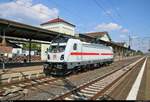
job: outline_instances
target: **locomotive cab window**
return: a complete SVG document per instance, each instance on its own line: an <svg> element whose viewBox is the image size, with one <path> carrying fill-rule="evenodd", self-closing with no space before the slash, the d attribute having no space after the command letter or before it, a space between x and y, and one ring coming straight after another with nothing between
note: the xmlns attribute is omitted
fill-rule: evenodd
<svg viewBox="0 0 150 102"><path fill-rule="evenodd" d="M49 52L55 53L64 52L66 47L67 46L50 46L49 48Z"/></svg>
<svg viewBox="0 0 150 102"><path fill-rule="evenodd" d="M77 50L77 45L76 42L73 46L73 50Z"/></svg>

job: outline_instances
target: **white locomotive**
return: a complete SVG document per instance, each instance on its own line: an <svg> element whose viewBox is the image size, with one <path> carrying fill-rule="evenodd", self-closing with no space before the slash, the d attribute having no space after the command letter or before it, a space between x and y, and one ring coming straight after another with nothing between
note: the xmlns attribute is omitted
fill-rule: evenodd
<svg viewBox="0 0 150 102"><path fill-rule="evenodd" d="M90 67L91 68L95 66L99 66L105 63L112 63L113 59L113 51L112 47L103 45L104 44L100 44L90 43L84 42L78 39L76 39L70 38L63 42L55 43L55 42L50 44L50 48L48 50L47 57L47 61L44 65L44 70L45 74L58 75L63 75L74 71L79 70L85 69Z"/></svg>

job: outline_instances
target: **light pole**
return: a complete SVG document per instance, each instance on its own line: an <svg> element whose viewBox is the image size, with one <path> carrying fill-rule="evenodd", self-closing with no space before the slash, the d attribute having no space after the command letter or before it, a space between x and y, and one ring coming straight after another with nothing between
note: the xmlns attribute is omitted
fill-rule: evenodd
<svg viewBox="0 0 150 102"><path fill-rule="evenodd" d="M3 55L2 66L3 70L1 71L5 72L5 59Z"/></svg>
<svg viewBox="0 0 150 102"><path fill-rule="evenodd" d="M131 50L132 39L130 35L129 36L129 46Z"/></svg>

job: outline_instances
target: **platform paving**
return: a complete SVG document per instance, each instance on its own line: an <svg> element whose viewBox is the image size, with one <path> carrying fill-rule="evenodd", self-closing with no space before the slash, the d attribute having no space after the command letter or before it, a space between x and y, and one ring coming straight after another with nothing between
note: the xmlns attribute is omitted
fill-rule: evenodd
<svg viewBox="0 0 150 102"><path fill-rule="evenodd" d="M133 98L128 99L130 98L126 98L130 95L129 94L132 90L134 86L135 81L136 83L137 76L139 76L141 70L144 64L144 61L136 67L132 72L132 73L128 75L125 79L125 80L122 81L121 84L116 87L112 92L107 95L114 98L112 99L119 100L126 100L130 99L129 100ZM144 74L142 76L142 80L140 82L140 87L136 87L136 85L134 89L136 88L138 90L137 93L136 98L133 99L136 100L150 100L150 86L149 88L150 84L150 56L147 57L146 65L144 69Z"/></svg>
<svg viewBox="0 0 150 102"><path fill-rule="evenodd" d="M41 65L37 65L39 66L33 66L23 67L13 68L9 69L5 69L6 71L4 73L2 69L0 69L0 74L6 74L11 73L22 72L34 70L39 70L43 68L43 66Z"/></svg>

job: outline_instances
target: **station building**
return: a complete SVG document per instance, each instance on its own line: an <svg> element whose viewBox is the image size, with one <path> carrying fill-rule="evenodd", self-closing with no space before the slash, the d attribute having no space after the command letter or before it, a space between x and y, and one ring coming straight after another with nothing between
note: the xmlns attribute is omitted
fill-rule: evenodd
<svg viewBox="0 0 150 102"><path fill-rule="evenodd" d="M128 44L125 42L114 42L117 44L124 47L128 48Z"/></svg>
<svg viewBox="0 0 150 102"><path fill-rule="evenodd" d="M0 46L0 52L1 56L6 56L10 58L12 58L12 56L16 54L17 55L22 54L22 48L19 46L13 43L12 43L9 41L5 39L0 39L0 43L1 41Z"/></svg>
<svg viewBox="0 0 150 102"><path fill-rule="evenodd" d="M75 36L75 25L72 24L60 18L55 18L57 19L53 19L41 24L41 28L42 28L53 31L69 35L74 36ZM49 44L41 44L41 60L44 60L42 61L46 60L47 56L46 51L48 47L49 49Z"/></svg>
<svg viewBox="0 0 150 102"><path fill-rule="evenodd" d="M130 55L130 52L128 48L130 47L126 44L128 43L122 42L116 42L112 41L112 40L109 35L108 32L92 32L90 33L86 33L86 35L97 39L100 40L105 41L105 43L111 43L110 46L112 46L114 51L114 55L115 59L120 59L124 57L126 57Z"/></svg>
<svg viewBox="0 0 150 102"><path fill-rule="evenodd" d="M87 36L93 37L99 39L97 40L102 40L107 42L111 42L112 41L108 33L109 32L93 32L89 33L86 33Z"/></svg>
<svg viewBox="0 0 150 102"><path fill-rule="evenodd" d="M41 24L41 27L45 29L53 31L62 33L74 36L75 34L75 25L72 24L60 18L55 18L57 19L53 19Z"/></svg>
<svg viewBox="0 0 150 102"><path fill-rule="evenodd" d="M19 44L12 42L6 39L1 39L0 37L0 43L1 41L0 46L0 63L3 59L4 58L6 63L9 62L24 62L22 61L26 58L25 57L29 56L29 51L24 49L23 48L23 43L19 43ZM36 56L35 55L35 51L31 51L32 60L33 59L37 61L38 59L38 61L41 59Z"/></svg>

